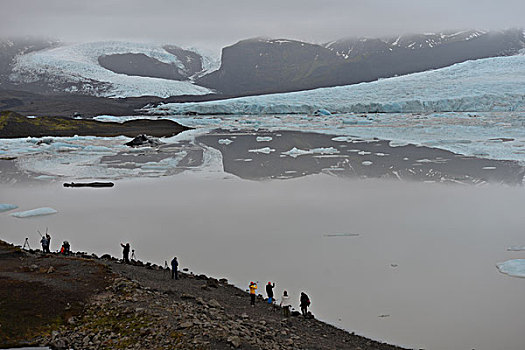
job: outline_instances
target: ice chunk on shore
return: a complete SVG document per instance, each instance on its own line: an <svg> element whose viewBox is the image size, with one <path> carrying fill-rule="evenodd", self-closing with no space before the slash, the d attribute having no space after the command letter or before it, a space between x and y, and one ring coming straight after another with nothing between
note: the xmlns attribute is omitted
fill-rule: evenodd
<svg viewBox="0 0 525 350"><path fill-rule="evenodd" d="M513 260L509 260L502 263L495 264L500 272L514 277L520 277L525 278L525 259L515 259Z"/></svg>
<svg viewBox="0 0 525 350"><path fill-rule="evenodd" d="M29 217L38 216L49 215L57 213L58 211L52 208L48 207L41 207L43 208L38 208L26 211L21 212L17 212L10 214L11 216L19 218L25 218Z"/></svg>
<svg viewBox="0 0 525 350"><path fill-rule="evenodd" d="M3 212L11 210L18 208L18 206L11 204L4 203L0 203L0 212Z"/></svg>

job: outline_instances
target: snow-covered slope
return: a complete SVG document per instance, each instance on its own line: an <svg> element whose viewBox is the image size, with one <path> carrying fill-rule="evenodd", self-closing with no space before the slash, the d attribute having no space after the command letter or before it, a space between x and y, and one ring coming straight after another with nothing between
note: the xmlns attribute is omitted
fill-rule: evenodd
<svg viewBox="0 0 525 350"><path fill-rule="evenodd" d="M381 80L369 83L289 93L275 94L199 103L169 104L162 105L148 111L158 114L183 114L189 112L196 112L200 114L310 114L319 109L326 109L333 113L357 113L380 112L388 113L470 111L480 112L487 111L525 111L525 55L491 58L465 62L441 69Z"/></svg>
<svg viewBox="0 0 525 350"><path fill-rule="evenodd" d="M164 97L179 95L201 95L211 93L209 89L196 85L189 81L178 81L156 78L124 75L115 73L100 66L98 58L104 55L123 54L143 54L164 63L173 64L182 69L183 65L176 57L163 49L162 45L121 42L96 42L68 45L34 52L17 57L10 79L14 82L25 83L40 83L48 84L59 91L75 92L106 97L125 97L150 95Z"/></svg>

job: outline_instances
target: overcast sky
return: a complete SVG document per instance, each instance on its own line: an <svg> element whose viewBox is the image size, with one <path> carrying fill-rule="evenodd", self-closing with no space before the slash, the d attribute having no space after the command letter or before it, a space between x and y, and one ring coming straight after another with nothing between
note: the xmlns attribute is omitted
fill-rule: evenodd
<svg viewBox="0 0 525 350"><path fill-rule="evenodd" d="M525 26L525 0L323 0L317 1L299 0L94 0L0 0L0 36L23 36L27 35L48 36L66 41L104 40L110 39L167 42L184 46L206 46L216 48L231 44L241 39L259 36L277 38L288 38L316 42L325 42L349 36L380 36L414 32L430 32L451 29L500 29Z"/></svg>

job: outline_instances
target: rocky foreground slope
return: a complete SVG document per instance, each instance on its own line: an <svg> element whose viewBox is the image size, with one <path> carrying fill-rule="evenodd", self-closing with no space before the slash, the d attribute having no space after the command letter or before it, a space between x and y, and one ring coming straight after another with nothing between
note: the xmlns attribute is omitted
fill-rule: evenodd
<svg viewBox="0 0 525 350"><path fill-rule="evenodd" d="M137 262L133 265L126 265L109 256L98 257L81 253L66 257L55 254L44 255L37 251L25 251L0 241L0 295L3 301L0 310L0 347L28 344L48 345L54 348L99 349L234 349L401 349L394 346L373 341L347 332L313 319L306 319L300 316L284 319L280 308L270 306L260 298L254 307L250 307L247 293L231 285L224 279L219 280L186 272L178 281L171 280L169 271L155 265Z"/></svg>

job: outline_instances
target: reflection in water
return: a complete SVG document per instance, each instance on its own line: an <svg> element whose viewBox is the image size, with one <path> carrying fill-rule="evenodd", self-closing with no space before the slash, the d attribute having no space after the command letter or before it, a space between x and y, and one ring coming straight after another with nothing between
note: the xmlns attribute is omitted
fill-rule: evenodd
<svg viewBox="0 0 525 350"><path fill-rule="evenodd" d="M312 299L312 311L317 317L352 331L374 338L415 348L442 349L521 349L524 343L525 280L506 276L498 272L494 264L513 258L524 257L523 252L509 252L505 248L525 244L523 235L525 194L523 188L496 186L452 186L382 180L350 180L321 175L281 181L255 182L222 175L212 178L183 173L173 177L120 181L112 189L64 188L59 183L44 186L20 187L1 185L2 202L16 204L21 211L48 205L60 211L53 216L24 219L12 218L8 212L0 213L0 239L21 244L27 236L33 246L38 246L38 231L49 227L54 242L70 241L73 250L120 255L119 242L129 241L138 258L161 264L175 253L182 265L195 272L226 278L244 289L250 280L276 281L276 296L288 289L297 309L300 291L305 291Z"/></svg>

